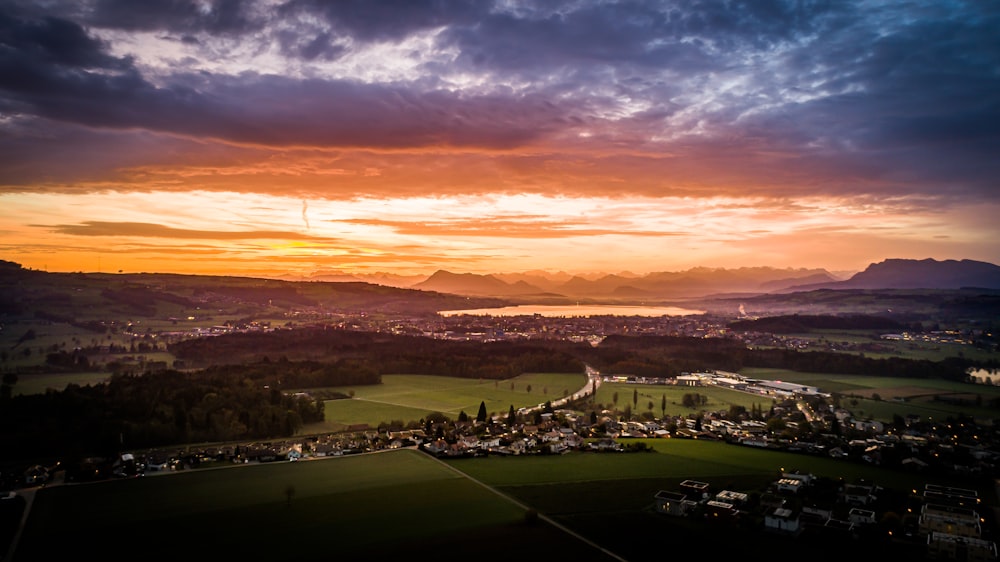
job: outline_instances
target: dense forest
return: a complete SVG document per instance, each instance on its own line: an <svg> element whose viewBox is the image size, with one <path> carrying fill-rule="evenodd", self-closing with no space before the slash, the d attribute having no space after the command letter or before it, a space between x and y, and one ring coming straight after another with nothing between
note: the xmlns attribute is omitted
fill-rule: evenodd
<svg viewBox="0 0 1000 562"><path fill-rule="evenodd" d="M0 408L0 459L49 456L55 452L82 455L108 455L123 447L147 447L194 442L268 438L293 435L303 424L323 420L323 402L306 394L281 391L283 385L314 384L377 384L379 376L350 364L332 364L279 362L240 366L215 367L195 372L168 371L138 375L114 375L104 384L89 386L70 385L62 391L2 398Z"/></svg>

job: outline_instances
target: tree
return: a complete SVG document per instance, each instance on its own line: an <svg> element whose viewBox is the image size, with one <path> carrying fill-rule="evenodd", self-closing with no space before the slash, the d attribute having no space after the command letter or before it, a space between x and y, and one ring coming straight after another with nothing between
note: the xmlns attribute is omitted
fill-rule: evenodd
<svg viewBox="0 0 1000 562"><path fill-rule="evenodd" d="M481 423L486 421L487 416L487 412L485 402L482 400L476 417L476 421Z"/></svg>
<svg viewBox="0 0 1000 562"><path fill-rule="evenodd" d="M614 392L612 397L615 407L617 407L619 397L617 392Z"/></svg>
<svg viewBox="0 0 1000 562"><path fill-rule="evenodd" d="M526 390L529 394L531 392L532 388L532 387L529 383L526 388Z"/></svg>
<svg viewBox="0 0 1000 562"><path fill-rule="evenodd" d="M651 399L648 403L647 408L648 410L652 411L654 407L654 403Z"/></svg>
<svg viewBox="0 0 1000 562"><path fill-rule="evenodd" d="M661 397L661 417L665 416L665 411L667 402L666 401L666 397L664 392Z"/></svg>
<svg viewBox="0 0 1000 562"><path fill-rule="evenodd" d="M512 403L509 408L507 420L508 428L512 428L516 420L515 412Z"/></svg>
<svg viewBox="0 0 1000 562"><path fill-rule="evenodd" d="M638 395L637 389L634 389L633 394L633 406L636 407L637 407Z"/></svg>
<svg viewBox="0 0 1000 562"><path fill-rule="evenodd" d="M468 415L462 410L460 412L458 416L458 421L461 422L467 422L468 420Z"/></svg>

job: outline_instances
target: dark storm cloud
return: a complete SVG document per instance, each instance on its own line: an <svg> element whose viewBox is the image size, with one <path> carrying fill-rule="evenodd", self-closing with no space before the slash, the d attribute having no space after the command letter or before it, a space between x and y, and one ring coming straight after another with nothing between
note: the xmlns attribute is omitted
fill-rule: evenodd
<svg viewBox="0 0 1000 562"><path fill-rule="evenodd" d="M45 65L60 65L74 67L100 67L117 66L120 62L104 52L105 47L102 42L91 37L83 27L74 21L48 16L33 18L24 17L14 10L6 10L0 7L0 56L4 62L19 58L22 62ZM17 72L17 68L6 68L10 72Z"/></svg>
<svg viewBox="0 0 1000 562"><path fill-rule="evenodd" d="M13 101L47 118L96 127L149 129L174 134L213 138L239 143L283 146L298 145L402 147L452 145L502 148L522 144L559 125L565 111L537 96L514 100L493 96L469 98L443 91L420 93L389 86L360 84L344 81L303 81L271 76L210 77L187 76L166 87L155 87L132 68L113 74L12 64L0 60L0 74L9 69L18 71L0 78L0 86Z"/></svg>
<svg viewBox="0 0 1000 562"><path fill-rule="evenodd" d="M724 68L731 64L730 58L738 49L763 48L813 30L815 19L823 15L824 10L817 6L806 9L778 1L750 1L724 4L717 2L675 4L644 2L603 3L582 3L570 9L536 14L526 17L517 13L493 12L471 26L456 25L445 31L442 40L456 45L461 49L460 63L473 66L501 68L514 72L537 68L554 68L587 64L632 65L690 72L708 72Z"/></svg>
<svg viewBox="0 0 1000 562"><path fill-rule="evenodd" d="M210 137L240 143L282 145L392 146L458 145L500 147L519 145L562 123L566 111L536 95L512 99L495 96L468 96L446 91L420 92L397 86L326 80L304 80L274 76L175 75L165 86L156 86L145 78L129 59L110 57L73 22L51 18L41 21L19 19L7 16L0 31L0 80L1 104L50 119L96 127L141 128L183 135ZM52 29L71 30L71 41L56 42L50 39ZM66 53L65 43L80 46L73 54Z"/></svg>
<svg viewBox="0 0 1000 562"><path fill-rule="evenodd" d="M250 11L249 7L255 3L242 0L215 0L203 2L191 0L95 0L86 21L96 27L138 31L162 30L187 32L196 31L206 31L212 33L237 33L259 28L261 24Z"/></svg>
<svg viewBox="0 0 1000 562"><path fill-rule="evenodd" d="M455 147L508 148L554 140L562 148L672 152L682 158L716 158L717 168L752 169L762 176L818 177L811 186L841 184L840 189L865 191L878 183L887 195L954 188L957 192L994 196L1000 149L1000 3L979 1L877 2L763 0L667 2L488 2L445 0L289 0L271 5L253 1L107 0L43 4L14 0L0 11L0 112L99 128L134 129L242 143L280 146ZM424 76L365 83L359 78L324 79L308 72L285 76L158 69L155 77L135 59L111 55L107 31L165 31L210 58L215 34L272 47L297 65L339 60L377 42L398 43L420 32L435 31L432 48L446 54L423 61ZM457 75L474 76L478 85L465 89L450 80ZM782 154L778 164L757 155Z"/></svg>
<svg viewBox="0 0 1000 562"><path fill-rule="evenodd" d="M278 13L285 17L306 14L323 18L337 33L361 41L400 41L415 32L444 26L473 25L491 9L492 1L449 0L290 0L279 8Z"/></svg>

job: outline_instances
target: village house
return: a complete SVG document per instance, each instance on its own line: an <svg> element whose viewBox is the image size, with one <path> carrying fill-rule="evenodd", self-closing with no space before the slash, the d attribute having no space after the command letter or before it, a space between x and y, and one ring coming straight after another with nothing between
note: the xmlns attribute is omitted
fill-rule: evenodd
<svg viewBox="0 0 1000 562"><path fill-rule="evenodd" d="M845 502L852 505L867 505L875 500L874 492L876 486L860 483L848 484L843 489L842 496Z"/></svg>
<svg viewBox="0 0 1000 562"><path fill-rule="evenodd" d="M980 538L982 532L979 513L972 509L934 504L923 504L919 520L919 528L922 533L928 534L936 532L965 537Z"/></svg>
<svg viewBox="0 0 1000 562"><path fill-rule="evenodd" d="M710 486L707 482L698 481L690 479L686 479L679 484L681 490L690 496L704 500L709 498L709 490Z"/></svg>
<svg viewBox="0 0 1000 562"><path fill-rule="evenodd" d="M768 512L765 516L765 530L778 533L787 534L798 534L801 529L798 513L786 507L780 507Z"/></svg>
<svg viewBox="0 0 1000 562"><path fill-rule="evenodd" d="M686 515L691 508L697 505L697 502L686 500L687 496L680 492L661 490L654 495L656 512L669 515L678 516Z"/></svg>
<svg viewBox="0 0 1000 562"><path fill-rule="evenodd" d="M709 522L725 523L732 522L739 518L739 510L731 503L714 500L710 500L705 503L705 517Z"/></svg>
<svg viewBox="0 0 1000 562"><path fill-rule="evenodd" d="M928 536L927 546L928 555L935 559L958 560L963 560L967 562L995 562L998 558L996 542L976 538L959 536L935 531Z"/></svg>
<svg viewBox="0 0 1000 562"><path fill-rule="evenodd" d="M876 520L874 511L859 508L851 508L848 514L848 520L853 523L860 525L867 525L874 524Z"/></svg>

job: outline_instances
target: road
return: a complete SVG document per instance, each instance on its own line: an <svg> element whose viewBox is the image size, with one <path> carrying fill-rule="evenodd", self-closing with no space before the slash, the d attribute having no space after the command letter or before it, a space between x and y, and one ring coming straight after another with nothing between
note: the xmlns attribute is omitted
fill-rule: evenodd
<svg viewBox="0 0 1000 562"><path fill-rule="evenodd" d="M556 408L566 405L571 401L580 399L590 395L592 390L595 393L600 384L600 373L588 365L585 365L588 380L586 384L577 391L566 397L551 401L551 407ZM532 407L521 408L518 413L527 414L545 409L545 404L543 403Z"/></svg>

